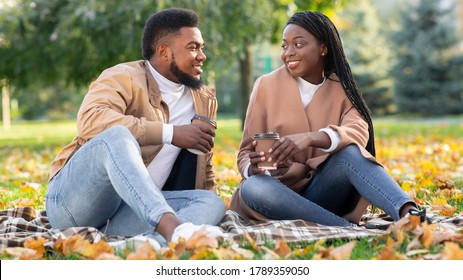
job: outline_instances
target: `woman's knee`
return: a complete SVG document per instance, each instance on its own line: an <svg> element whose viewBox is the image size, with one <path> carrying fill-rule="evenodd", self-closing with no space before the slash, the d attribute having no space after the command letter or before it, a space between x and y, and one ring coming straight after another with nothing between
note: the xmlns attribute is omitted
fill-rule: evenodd
<svg viewBox="0 0 463 280"><path fill-rule="evenodd" d="M351 144L340 150L332 156L334 157L343 158L343 159L352 160L356 160L360 157L364 158L363 157L357 145Z"/></svg>
<svg viewBox="0 0 463 280"><path fill-rule="evenodd" d="M275 188L278 182L275 178L265 175L254 175L245 180L241 186L241 194L244 201L248 204L252 204L259 201L261 202L266 200L270 197L274 197L278 191Z"/></svg>

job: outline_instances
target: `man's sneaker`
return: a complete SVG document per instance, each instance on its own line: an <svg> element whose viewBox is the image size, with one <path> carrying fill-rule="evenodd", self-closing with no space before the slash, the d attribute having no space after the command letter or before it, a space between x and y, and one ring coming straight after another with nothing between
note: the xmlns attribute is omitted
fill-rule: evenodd
<svg viewBox="0 0 463 280"><path fill-rule="evenodd" d="M172 236L171 241L171 242L178 243L179 239L182 238L186 241L187 240L192 236L194 232L201 230L205 230L206 232L206 236L213 238L223 237L224 235L223 231L218 227L217 226L207 225L194 225L193 223L187 222L189 223L184 223L176 227Z"/></svg>
<svg viewBox="0 0 463 280"><path fill-rule="evenodd" d="M119 241L109 242L108 244L114 248L114 250L120 250L122 251L128 249L136 249L141 246L145 244L147 242L158 252L161 248L161 246L158 241L154 240L156 239L146 237L141 235L139 235L123 240Z"/></svg>

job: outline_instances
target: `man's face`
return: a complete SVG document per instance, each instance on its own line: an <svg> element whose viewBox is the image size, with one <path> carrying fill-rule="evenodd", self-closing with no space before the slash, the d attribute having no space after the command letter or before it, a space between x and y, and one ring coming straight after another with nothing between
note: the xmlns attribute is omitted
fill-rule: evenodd
<svg viewBox="0 0 463 280"><path fill-rule="evenodd" d="M206 56L203 51L204 45L204 41L198 28L186 27L180 28L180 35L175 37L170 45L171 52L169 72L169 77L172 81L180 83L193 88L199 88L202 84L201 76L203 63L206 59Z"/></svg>

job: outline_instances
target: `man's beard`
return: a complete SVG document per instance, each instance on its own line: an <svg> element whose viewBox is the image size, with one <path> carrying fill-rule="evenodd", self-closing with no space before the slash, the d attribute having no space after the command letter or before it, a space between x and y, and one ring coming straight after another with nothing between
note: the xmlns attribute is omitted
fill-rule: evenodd
<svg viewBox="0 0 463 280"><path fill-rule="evenodd" d="M173 75L177 78L179 83L184 85L193 89L199 89L203 84L203 83L202 79L198 79L180 70L175 61L175 59L173 56L173 61L171 62L169 70L170 70Z"/></svg>

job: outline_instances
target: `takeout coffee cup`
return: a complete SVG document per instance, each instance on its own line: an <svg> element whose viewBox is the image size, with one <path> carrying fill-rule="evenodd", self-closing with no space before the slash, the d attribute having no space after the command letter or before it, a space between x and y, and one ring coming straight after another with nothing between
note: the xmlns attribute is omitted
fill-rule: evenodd
<svg viewBox="0 0 463 280"><path fill-rule="evenodd" d="M263 169L272 170L277 169L273 165L274 162L268 162L269 155L267 151L271 148L275 141L276 141L280 138L278 133L274 132L267 132L265 133L255 133L253 138L257 143L256 147L255 148L256 152L264 152L265 161L261 162L258 163L258 167Z"/></svg>
<svg viewBox="0 0 463 280"><path fill-rule="evenodd" d="M217 122L207 117L201 115L195 114L196 115L192 118L191 123L194 124L209 126L213 128L214 130L217 129ZM194 149L186 149L192 153L199 155L203 155L205 154L201 151Z"/></svg>

